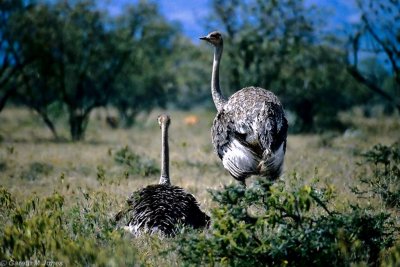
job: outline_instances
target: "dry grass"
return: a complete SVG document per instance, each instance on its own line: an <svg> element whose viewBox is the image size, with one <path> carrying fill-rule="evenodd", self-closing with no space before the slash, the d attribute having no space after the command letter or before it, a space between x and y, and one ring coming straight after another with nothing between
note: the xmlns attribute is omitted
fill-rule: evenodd
<svg viewBox="0 0 400 267"><path fill-rule="evenodd" d="M100 110L96 112L90 122L85 141L76 143L53 141L51 134L36 115L23 109L9 108L0 113L0 185L4 186L20 200L25 199L33 194L50 196L55 190L66 196L66 204L72 205L81 197L81 191L90 190L104 191L117 200L118 205L122 204L130 193L139 188L158 181L158 174L143 178L139 175L125 175L127 168L114 162L114 153L126 145L137 154L154 160L159 164L160 150L160 131L155 118L163 111L158 110L141 119L136 126L130 129L111 129L106 125L104 116ZM368 119L346 114L343 120L354 125L345 133L328 133L321 135L289 135L283 180L295 172L308 180L318 175L322 182L334 185L337 189L338 193L348 199L354 197L350 194L349 186L355 183L355 171L359 153L378 143L389 144L400 140L398 132L400 128L399 116ZM223 169L218 157L214 154L210 140L210 129L214 113L200 110L189 113L176 111L169 112L172 119L170 130L170 151L172 183L183 187L195 195L203 207L207 212L212 206L207 189L218 188L223 184L234 182L227 172ZM145 264L154 265L161 259L156 257L154 248L149 245L146 238L135 241L142 250L142 259ZM188 115L195 115L198 121L192 124L184 123ZM99 168L105 170L105 182L98 179ZM177 263L176 253L168 258L168 264ZM116 205L114 210L109 210L110 217L119 209ZM61 128L61 135L67 136L67 129Z"/></svg>
<svg viewBox="0 0 400 267"><path fill-rule="evenodd" d="M131 191L148 184L157 182L159 176L155 175L150 177L130 176L126 178L124 173L125 167L117 164L113 158L113 153L126 145L137 154L153 159L159 164L160 152L160 131L155 117L163 111L156 111L141 119L137 126L127 130L121 129L113 130L107 126L100 111L93 115L86 136L86 141L75 143L66 141L62 142L53 141L51 134L34 114L22 109L9 108L0 113L0 161L2 168L1 183L13 192L28 195L33 192L40 194L48 194L56 190L63 190L66 184L70 184L70 190L87 187L94 189L101 186L97 179L97 170L100 165L106 170L107 189L123 199ZM358 153L367 149L378 143L389 144L399 140L398 131L400 124L398 117L367 119L358 117L352 120L353 128L342 134L308 135L289 135L283 179L294 172L303 177L313 177L316 172L321 179L338 187L339 191L347 189L352 180L355 164L358 160ZM170 112L172 119L170 130L171 175L173 183L186 188L197 196L201 202L207 207L209 198L206 189L215 188L234 181L222 167L218 158L214 153L210 139L210 129L214 113L204 111L192 111L199 119L198 123L189 126L183 122L189 113L181 112ZM29 171L32 163L49 164L53 168L47 173L39 174L36 180L24 179L23 174ZM67 129L61 129L62 134L67 138ZM64 174L63 184L60 178ZM351 116L346 117L347 122Z"/></svg>

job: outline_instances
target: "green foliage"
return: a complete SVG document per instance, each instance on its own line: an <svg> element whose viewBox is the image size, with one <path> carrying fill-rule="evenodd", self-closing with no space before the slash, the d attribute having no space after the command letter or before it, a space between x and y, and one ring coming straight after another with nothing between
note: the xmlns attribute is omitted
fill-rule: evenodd
<svg viewBox="0 0 400 267"><path fill-rule="evenodd" d="M213 107L212 99L210 91L210 86L211 62L210 48L205 46L199 46L195 47L190 41L183 37L179 37L175 39L173 46L174 50L168 63L167 68L174 73L178 74L175 78L175 91L178 91L174 96L173 103L180 109L188 109L199 106Z"/></svg>
<svg viewBox="0 0 400 267"><path fill-rule="evenodd" d="M361 191L356 188L352 189L358 194L363 195L367 193L371 193L376 196L380 197L387 207L392 207L400 209L400 143L395 143L389 146L380 144L376 145L368 151L362 154L364 161L362 165L365 165L365 168L369 168L370 172L366 171L364 174L360 175L360 180L362 184L367 185L368 188L366 192Z"/></svg>
<svg viewBox="0 0 400 267"><path fill-rule="evenodd" d="M134 175L149 176L160 173L160 170L154 160L148 158L144 156L136 155L127 145L125 147L115 152L114 156L114 160L118 163L128 167L128 172Z"/></svg>
<svg viewBox="0 0 400 267"><path fill-rule="evenodd" d="M116 41L115 46L122 46L132 52L125 55L126 64L122 66L119 72L115 74L114 87L114 92L110 97L110 104L114 105L118 111L123 126L129 127L134 124L136 116L141 112L148 112L155 106L165 106L171 95L172 98L173 92L173 88L177 74L170 69L169 65L169 61L173 52L173 43L177 35L176 28L169 24L161 14L157 6L154 2L140 1L137 5L133 5L126 9L126 13L119 17L113 24L116 28Z"/></svg>
<svg viewBox="0 0 400 267"><path fill-rule="evenodd" d="M125 126L130 126L139 112L151 110L156 105L164 106L167 99L164 94L171 92L175 74L166 65L172 51L172 41L176 34L175 28L162 17L156 4L145 1L141 1L125 9L121 16L112 16L100 10L94 0L84 0L82 1L42 1L29 3L29 1L18 2L12 10L9 3L0 5L0 14L4 15L0 24L1 51L6 54L5 62L9 63L9 57L13 57L17 68L11 70L15 75L6 75L5 79L14 83L15 90L14 101L21 103L36 111L57 138L57 133L54 122L62 109L67 113L71 137L75 141L83 139L89 120L89 116L93 109L111 104L115 106L120 113ZM11 95L7 92L0 94L0 106ZM0 89L2 86L2 76L0 70ZM2 69L8 71L7 64Z"/></svg>
<svg viewBox="0 0 400 267"><path fill-rule="evenodd" d="M16 204L11 195L4 187L0 187L1 220L3 226L0 230L0 258L4 260L20 261L33 259L42 262L49 260L61 262L65 266L78 265L115 266L126 265L134 265L136 258L135 250L128 240L124 239L121 232L114 230L114 226L109 213L112 202L104 192L83 192L85 199L69 208L64 205L64 196L54 192L51 196L45 198L33 197L20 204Z"/></svg>
<svg viewBox="0 0 400 267"><path fill-rule="evenodd" d="M281 184L271 185L260 182L249 188L235 185L225 186L224 190L211 192L213 199L217 202L218 206L212 210L211 229L204 233L183 235L177 246L180 254L186 263L195 265L202 264L219 264L231 266L323 266L348 266L353 263L361 263L376 264L380 261L379 254L381 250L390 247L395 239L393 234L396 230L393 226L388 214L381 212L374 212L369 209L351 205L349 209L342 212L332 212L328 207L335 196L331 187L319 189L314 185L300 185L300 180L295 180L296 184L291 185L291 189L286 188Z"/></svg>

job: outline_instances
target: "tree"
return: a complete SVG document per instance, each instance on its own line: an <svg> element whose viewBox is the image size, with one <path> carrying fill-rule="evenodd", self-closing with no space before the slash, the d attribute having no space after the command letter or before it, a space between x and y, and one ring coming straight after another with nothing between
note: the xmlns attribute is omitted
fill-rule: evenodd
<svg viewBox="0 0 400 267"><path fill-rule="evenodd" d="M55 20L46 14L44 16L38 15L39 20L34 25L27 15L36 12L38 7L34 1L1 1L0 8L1 19L0 24L1 40L0 40L3 59L0 77L0 85L1 91L4 91L0 100L0 112L11 95L19 102L28 106L37 112L56 138L58 137L54 124L49 115L48 109L55 99L55 95L49 88L49 73L53 70L47 67L52 64L48 62L47 66L42 66L43 61L39 60L43 54L39 52L44 44L35 42L28 54L25 43L28 39L34 40L37 36L39 40L51 40L48 31L42 30ZM41 76L35 69L42 68ZM42 15L44 10L40 10ZM43 58L48 59L48 57Z"/></svg>
<svg viewBox="0 0 400 267"><path fill-rule="evenodd" d="M65 104L68 114L71 138L76 141L83 139L90 113L94 108L106 105L110 96L113 92L113 84L118 73L127 60L130 48L119 44L114 31L106 29L103 16L100 12L96 10L94 1L80 1L74 4L67 1L53 4L39 4L20 17L14 31L19 33L19 39L24 57L36 59L22 73L24 88L18 93L23 103L37 111L51 125L48 113L50 106L59 103ZM49 127L55 132L54 126Z"/></svg>
<svg viewBox="0 0 400 267"><path fill-rule="evenodd" d="M166 22L165 18L160 15L157 4L140 1L137 5L127 8L127 12L118 18L114 25L118 41L114 45L120 45L127 46L130 52L126 57L127 62L116 75L114 86L115 92L111 97L110 101L118 110L123 126L128 127L132 126L139 112L148 112L155 106L165 106L168 99L168 93L172 92L175 83L174 78L176 74L171 71L168 67L168 63L174 49L173 42L177 34L175 28Z"/></svg>
<svg viewBox="0 0 400 267"><path fill-rule="evenodd" d="M9 21L9 28L14 36L14 40L18 45L18 53L14 52L16 60L14 64L18 72L18 79L14 79L14 83L18 83L18 87L15 93L15 98L18 102L27 106L37 112L57 140L58 136L53 120L50 113L51 106L59 100L59 92L55 89L57 88L56 71L56 61L52 54L57 41L57 37L54 33L58 30L57 25L58 21L56 16L47 5L32 5L30 8L25 10L13 19ZM25 61L23 67L21 61Z"/></svg>
<svg viewBox="0 0 400 267"><path fill-rule="evenodd" d="M57 39L55 52L53 55L56 60L57 78L60 82L58 84L58 89L61 94L61 99L68 109L70 132L73 140L80 140L84 138L84 133L86 129L91 111L95 108L106 105L110 96L114 92L113 88L113 84L119 71L127 61L127 56L130 52L129 48L121 45L116 45L116 37L112 29L108 30L104 21L103 14L96 10L95 1L81 1L76 4L71 4L67 2L60 2L54 7L59 21L58 25L59 29L56 33Z"/></svg>
<svg viewBox="0 0 400 267"><path fill-rule="evenodd" d="M93 0L74 1L39 2L26 6L27 1L15 2L6 1L0 3L0 46L3 52L3 68L0 68L0 84L4 93L0 94L0 105L14 92L14 100L27 106L38 113L57 138L57 133L53 121L57 119L53 112L54 106L67 111L71 137L75 141L83 139L91 111L95 108L107 106L109 104L115 105L128 126L132 124L139 111L148 111L156 105L165 105L167 101L166 93L173 91L175 73L167 67L173 48L172 44L176 33L175 27L170 25L160 14L156 4L140 1L136 5L128 7L120 17L112 17L100 11ZM18 85L9 90L6 84Z"/></svg>
<svg viewBox="0 0 400 267"><path fill-rule="evenodd" d="M0 3L0 49L1 53L0 78L0 113L7 101L15 92L18 85L16 82L19 72L32 60L30 59L23 58L20 52L21 45L17 42L15 32L12 31L13 24L22 13L32 6L31 5L30 1L14 0L2 0Z"/></svg>
<svg viewBox="0 0 400 267"><path fill-rule="evenodd" d="M109 39L101 23L100 14L93 10L94 3L90 1L83 1L74 5L64 2L53 4L38 4L26 11L13 25L13 33L19 33L17 38L20 45L22 57L34 59L24 69L20 69L22 87L18 93L18 98L25 104L39 113L57 138L56 131L48 113L48 107L58 101L66 105L69 116L70 133L73 140L79 140L83 137L89 114L93 108L102 105L107 96L107 86L112 74L107 75L114 66L113 62L109 61L111 52L111 45L106 43Z"/></svg>
<svg viewBox="0 0 400 267"><path fill-rule="evenodd" d="M400 18L399 14L400 6L400 1L396 0L390 0L374 1L370 0L366 1L357 0L356 2L361 15L360 22L356 25L354 33L349 38L347 70L354 78L358 82L376 94L388 101L400 111L400 39ZM373 75L362 69L359 58L366 56L371 56L381 60L390 73L393 78L393 83L389 90L385 89L383 83L378 80L374 79Z"/></svg>
<svg viewBox="0 0 400 267"><path fill-rule="evenodd" d="M210 93L210 51L208 47L194 45L191 41L184 37L179 37L175 39L173 44L174 50L169 61L168 62L167 69L177 74L175 77L175 86L174 95L176 95L172 103L181 109L189 109L195 106L205 106L210 107L214 106Z"/></svg>

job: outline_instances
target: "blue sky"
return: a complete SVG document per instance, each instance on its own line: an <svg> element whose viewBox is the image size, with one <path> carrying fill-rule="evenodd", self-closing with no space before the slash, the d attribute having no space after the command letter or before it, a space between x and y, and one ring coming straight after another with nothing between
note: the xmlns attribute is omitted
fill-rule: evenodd
<svg viewBox="0 0 400 267"><path fill-rule="evenodd" d="M155 1L159 4L162 13L169 20L178 22L181 24L184 34L197 43L198 37L206 34L204 27L204 18L210 11L211 7L210 0L159 0ZM356 22L359 18L359 15L355 7L355 0L305 0L306 4L310 5L314 4L329 11L328 24L331 29L344 29L348 23ZM110 13L116 14L120 13L123 9L125 5L137 2L139 0L101 0L105 2Z"/></svg>

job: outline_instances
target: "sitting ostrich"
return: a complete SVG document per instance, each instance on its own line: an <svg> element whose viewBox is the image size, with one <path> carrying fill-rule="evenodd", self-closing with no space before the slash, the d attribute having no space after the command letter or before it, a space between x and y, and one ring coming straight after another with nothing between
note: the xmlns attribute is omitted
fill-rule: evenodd
<svg viewBox="0 0 400 267"><path fill-rule="evenodd" d="M288 124L281 104L277 97L271 92L262 88L256 87L246 87L237 92L227 99L222 95L219 83L219 69L223 48L223 40L220 32L212 32L205 36L200 38L214 46L214 58L212 70L211 89L213 100L217 110L217 114L214 120L212 128L212 139L214 150L222 161L224 168L237 180L245 186L245 179L252 175L258 175L266 178L271 181L277 179L281 174L285 155Z"/></svg>
<svg viewBox="0 0 400 267"><path fill-rule="evenodd" d="M184 189L170 184L169 167L168 129L171 120L169 116L163 114L158 117L158 122L160 126L162 134L161 173L159 184L150 185L137 191L133 192L127 201L127 207L115 216L117 222L124 216L129 213L129 220L125 228L135 235L138 235L143 232L152 234L156 233L160 233L167 236L174 236L178 225L190 226L195 229L207 227L211 218L199 209L199 204L193 195L188 193Z"/></svg>

